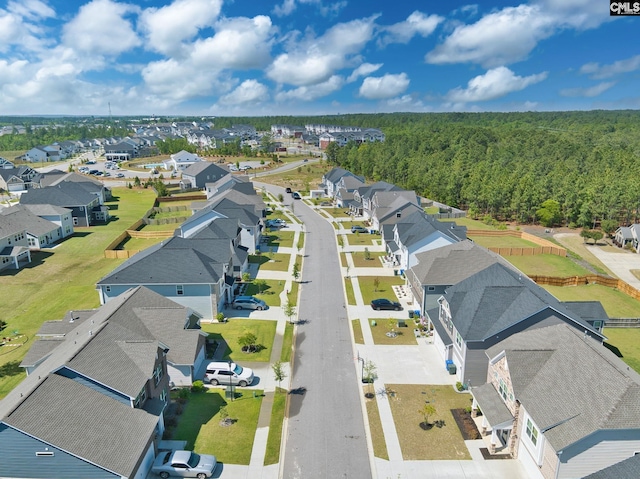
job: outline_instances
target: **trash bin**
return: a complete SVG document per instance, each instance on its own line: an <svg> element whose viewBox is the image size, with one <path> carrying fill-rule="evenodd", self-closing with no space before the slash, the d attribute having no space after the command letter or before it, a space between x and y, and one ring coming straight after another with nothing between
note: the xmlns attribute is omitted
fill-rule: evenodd
<svg viewBox="0 0 640 479"><path fill-rule="evenodd" d="M453 363L448 365L448 371L450 375L455 375L457 370L456 365Z"/></svg>
<svg viewBox="0 0 640 479"><path fill-rule="evenodd" d="M410 310L408 311L409 319L413 319L414 318L414 314L415 314L413 310Z"/></svg>
<svg viewBox="0 0 640 479"><path fill-rule="evenodd" d="M445 365L445 367L448 371L450 366L450 365L454 365L454 364L453 360L446 360Z"/></svg>

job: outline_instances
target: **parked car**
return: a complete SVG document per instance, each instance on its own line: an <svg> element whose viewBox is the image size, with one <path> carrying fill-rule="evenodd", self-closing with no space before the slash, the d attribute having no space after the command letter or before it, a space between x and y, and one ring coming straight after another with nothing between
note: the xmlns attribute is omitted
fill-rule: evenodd
<svg viewBox="0 0 640 479"><path fill-rule="evenodd" d="M152 472L159 475L161 478L166 479L171 476L204 479L212 476L217 464L216 456L206 455L201 455L191 451L181 450L173 450L175 451L160 452L153 463Z"/></svg>
<svg viewBox="0 0 640 479"><path fill-rule="evenodd" d="M354 233L368 233L368 231L365 227L357 225L353 225L351 228L351 232Z"/></svg>
<svg viewBox="0 0 640 479"><path fill-rule="evenodd" d="M375 299L371 302L371 306L375 311L384 310L392 310L399 311L403 309L400 303L391 301L391 300L384 298L378 298L380 299Z"/></svg>
<svg viewBox="0 0 640 479"><path fill-rule="evenodd" d="M117 173L116 177L119 178L124 178L125 176L125 174L123 173Z"/></svg>
<svg viewBox="0 0 640 479"><path fill-rule="evenodd" d="M279 228L286 227L287 225L286 221L285 221L281 219L271 219L266 221L265 225L269 228Z"/></svg>
<svg viewBox="0 0 640 479"><path fill-rule="evenodd" d="M213 385L236 385L241 387L245 387L252 384L254 377L253 371L249 368L243 367L233 362L227 361L215 361L208 364L205 372L204 381Z"/></svg>
<svg viewBox="0 0 640 479"><path fill-rule="evenodd" d="M264 301L259 299L252 296L237 296L232 303L232 307L239 310L243 309L256 310L264 310L269 308Z"/></svg>

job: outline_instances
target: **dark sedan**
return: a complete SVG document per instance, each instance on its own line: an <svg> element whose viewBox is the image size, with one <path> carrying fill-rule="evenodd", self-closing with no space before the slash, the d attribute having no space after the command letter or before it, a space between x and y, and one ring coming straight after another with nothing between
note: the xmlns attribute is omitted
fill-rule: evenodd
<svg viewBox="0 0 640 479"><path fill-rule="evenodd" d="M403 309L400 303L389 300L384 298L375 299L371 302L371 306L375 311L384 310L392 310L399 311Z"/></svg>

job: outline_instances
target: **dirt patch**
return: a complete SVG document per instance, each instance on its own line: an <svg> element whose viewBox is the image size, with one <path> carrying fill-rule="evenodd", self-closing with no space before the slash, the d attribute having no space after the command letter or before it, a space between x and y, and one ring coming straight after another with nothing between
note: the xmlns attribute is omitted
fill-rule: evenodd
<svg viewBox="0 0 640 479"><path fill-rule="evenodd" d="M491 454L488 449L489 448L480 448L480 451L482 455L485 460L504 459L512 459L512 456L509 454Z"/></svg>
<svg viewBox="0 0 640 479"><path fill-rule="evenodd" d="M456 423L462 435L464 440L472 440L481 439L481 435L470 413L463 409L451 409L451 412Z"/></svg>

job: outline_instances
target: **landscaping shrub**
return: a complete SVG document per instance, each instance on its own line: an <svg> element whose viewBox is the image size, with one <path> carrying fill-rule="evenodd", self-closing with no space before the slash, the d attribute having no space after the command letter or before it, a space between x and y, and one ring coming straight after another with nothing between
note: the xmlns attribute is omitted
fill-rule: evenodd
<svg viewBox="0 0 640 479"><path fill-rule="evenodd" d="M205 389L203 381L199 380L193 382L191 389L192 392L196 393L200 393L205 391Z"/></svg>

